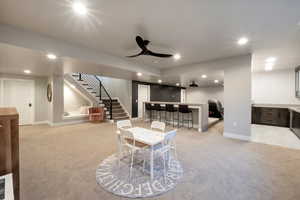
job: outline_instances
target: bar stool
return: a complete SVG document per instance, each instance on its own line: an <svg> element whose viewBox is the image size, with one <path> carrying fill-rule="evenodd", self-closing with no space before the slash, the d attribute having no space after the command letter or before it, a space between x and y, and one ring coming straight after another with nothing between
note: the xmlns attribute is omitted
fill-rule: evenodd
<svg viewBox="0 0 300 200"><path fill-rule="evenodd" d="M161 121L161 113L166 110L159 104L154 104L153 109L154 110L156 111L156 116L157 118L157 113L159 113L159 121Z"/></svg>
<svg viewBox="0 0 300 200"><path fill-rule="evenodd" d="M182 121L181 119L182 123L182 126L184 126L184 122L187 121L188 123L188 128L190 128L189 126L191 121L192 123L192 129L193 127L193 115L192 110L188 108L188 105L179 105L178 112L178 128L179 126L179 113L181 113L182 119L181 117ZM187 119L184 118L185 115L187 115Z"/></svg>
<svg viewBox="0 0 300 200"><path fill-rule="evenodd" d="M152 107L151 103L145 103L145 108L147 112L148 110L150 117L150 122L152 122L152 117L153 105Z"/></svg>
<svg viewBox="0 0 300 200"><path fill-rule="evenodd" d="M167 124L168 122L168 120L173 119L173 128L175 123L174 113L176 113L178 111L174 106L173 104L166 104L165 111L165 120ZM168 113L168 117L167 119L167 115Z"/></svg>

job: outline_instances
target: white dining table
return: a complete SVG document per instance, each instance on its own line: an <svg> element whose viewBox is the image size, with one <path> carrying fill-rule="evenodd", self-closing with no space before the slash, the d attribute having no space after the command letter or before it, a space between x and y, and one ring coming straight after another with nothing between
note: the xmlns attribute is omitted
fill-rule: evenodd
<svg viewBox="0 0 300 200"><path fill-rule="evenodd" d="M133 127L133 128L126 129L132 133L133 133L134 139L139 142L141 142L150 146L150 175L152 181L154 176L153 172L154 154L154 146L160 143L164 140L164 132L154 131L154 130L138 127Z"/></svg>

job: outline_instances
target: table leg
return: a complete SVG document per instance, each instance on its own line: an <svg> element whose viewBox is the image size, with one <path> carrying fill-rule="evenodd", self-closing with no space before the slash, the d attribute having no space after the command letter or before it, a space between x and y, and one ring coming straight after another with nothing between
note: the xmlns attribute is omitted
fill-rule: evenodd
<svg viewBox="0 0 300 200"><path fill-rule="evenodd" d="M150 172L151 180L153 180L153 176L154 178L153 173L153 146L151 146L151 150L150 161Z"/></svg>

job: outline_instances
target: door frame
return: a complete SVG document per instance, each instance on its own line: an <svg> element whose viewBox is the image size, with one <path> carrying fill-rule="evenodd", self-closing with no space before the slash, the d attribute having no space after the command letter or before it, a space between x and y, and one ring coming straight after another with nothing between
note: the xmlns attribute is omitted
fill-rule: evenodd
<svg viewBox="0 0 300 200"><path fill-rule="evenodd" d="M137 116L139 118L143 118L144 108L142 108L142 116L139 116L139 112L140 114L139 109L139 91L140 85L145 86L147 86L147 101L150 101L150 85L142 84L138 84L138 90L137 95L138 93L137 99L138 107L137 111L138 109Z"/></svg>
<svg viewBox="0 0 300 200"><path fill-rule="evenodd" d="M4 100L4 81L19 81L30 82L32 87L31 89L32 89L33 98L32 101L32 109L30 123L25 125L30 125L34 124L35 120L35 92L36 94L35 87L35 80L31 79L25 79L9 78L0 78L0 106L3 106Z"/></svg>

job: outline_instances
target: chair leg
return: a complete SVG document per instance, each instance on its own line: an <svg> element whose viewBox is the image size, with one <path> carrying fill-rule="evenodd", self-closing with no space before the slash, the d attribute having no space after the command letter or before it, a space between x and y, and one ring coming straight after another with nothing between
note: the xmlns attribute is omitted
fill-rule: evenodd
<svg viewBox="0 0 300 200"><path fill-rule="evenodd" d="M131 181L132 174L133 164L134 150L131 150L131 160L130 173L130 179Z"/></svg>
<svg viewBox="0 0 300 200"><path fill-rule="evenodd" d="M163 162L164 166L164 181L166 185L166 155L165 154L167 153L164 153L163 156L163 160L164 164Z"/></svg>
<svg viewBox="0 0 300 200"><path fill-rule="evenodd" d="M175 141L173 141L174 151L175 156L176 160L178 159L177 156L177 150Z"/></svg>
<svg viewBox="0 0 300 200"><path fill-rule="evenodd" d="M174 120L174 111L172 115L173 118L173 128L175 124L174 123L175 123Z"/></svg>
<svg viewBox="0 0 300 200"><path fill-rule="evenodd" d="M191 111L191 115L192 127L193 129L193 113Z"/></svg>
<svg viewBox="0 0 300 200"><path fill-rule="evenodd" d="M178 121L177 126L179 129L179 120L180 122L179 117L179 113L178 111L178 116L177 121Z"/></svg>
<svg viewBox="0 0 300 200"><path fill-rule="evenodd" d="M143 174L145 172L145 168L146 156L146 152L144 150L143 163Z"/></svg>

